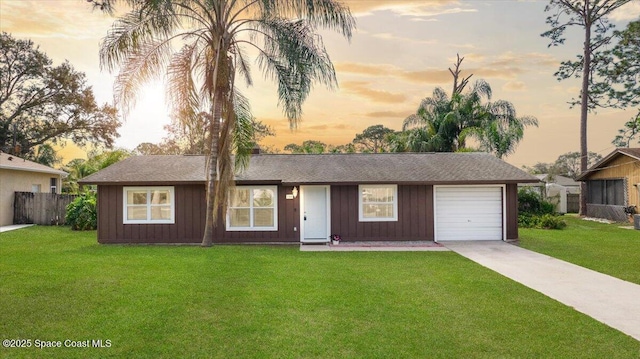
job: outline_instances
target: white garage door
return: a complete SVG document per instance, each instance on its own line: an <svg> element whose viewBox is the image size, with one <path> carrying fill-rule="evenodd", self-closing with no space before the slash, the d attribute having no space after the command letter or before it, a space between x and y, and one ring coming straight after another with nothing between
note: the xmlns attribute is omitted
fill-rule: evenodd
<svg viewBox="0 0 640 359"><path fill-rule="evenodd" d="M435 187L435 237L436 241L457 240L503 240L503 220L502 187L461 187Z"/></svg>

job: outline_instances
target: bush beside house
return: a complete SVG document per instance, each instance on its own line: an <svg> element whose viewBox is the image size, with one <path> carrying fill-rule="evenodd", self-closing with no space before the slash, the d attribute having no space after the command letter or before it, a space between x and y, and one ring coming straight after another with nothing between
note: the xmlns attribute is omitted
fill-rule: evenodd
<svg viewBox="0 0 640 359"><path fill-rule="evenodd" d="M566 222L556 213L554 204L547 201L543 200L541 195L530 188L523 188L518 191L518 223L519 227L526 228L557 229L561 229L566 227Z"/></svg>
<svg viewBox="0 0 640 359"><path fill-rule="evenodd" d="M77 197L74 201L67 206L66 213L66 223L71 226L71 230L93 230L97 229L97 208L96 210L97 198L95 192L85 192Z"/></svg>

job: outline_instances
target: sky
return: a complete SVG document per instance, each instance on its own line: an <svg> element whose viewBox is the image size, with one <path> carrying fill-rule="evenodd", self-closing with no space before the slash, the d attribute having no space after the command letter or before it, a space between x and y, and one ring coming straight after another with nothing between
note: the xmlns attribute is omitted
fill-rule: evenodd
<svg viewBox="0 0 640 359"><path fill-rule="evenodd" d="M528 128L515 153L504 159L517 167L533 165L538 162L552 162L561 154L579 150L579 108L570 108L568 102L579 95L580 80L573 79L560 82L553 76L561 61L572 59L581 52L582 35L577 28L568 30L565 46L548 47L549 41L539 35L547 30L545 7L548 1L364 0L346 0L356 19L358 27L350 42L335 33L322 31L323 40L336 70L339 88L332 91L317 85L303 106L303 116L297 130L293 131L277 102L276 86L262 75L255 64L253 87L240 87L250 101L254 116L275 130L276 136L265 139L263 143L282 149L286 144L314 140L336 145L350 143L357 133L372 125L380 124L399 131L404 119L416 111L422 99L429 96L437 86L451 92L452 78L448 70L455 62L457 54L463 57L462 76L473 74L471 80L485 79L493 88L493 99L513 102L519 116L535 116L539 122L539 128ZM114 74L100 69L98 54L100 43L115 19L91 8L84 0L0 0L0 30L22 39L31 39L58 65L67 59L78 71L84 71L99 103L112 103ZM142 142L159 142L166 134L163 127L170 122L162 78L144 86L136 106L127 116L115 146L132 149ZM614 149L611 141L637 110L600 109L588 117L588 150L605 155ZM634 0L612 14L610 19L619 29L640 16L640 0ZM61 152L67 161L79 155L69 147Z"/></svg>

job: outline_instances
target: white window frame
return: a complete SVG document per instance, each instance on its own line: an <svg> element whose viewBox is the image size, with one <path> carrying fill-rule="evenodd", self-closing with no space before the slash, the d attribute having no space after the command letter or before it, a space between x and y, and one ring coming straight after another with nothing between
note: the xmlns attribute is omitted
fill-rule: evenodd
<svg viewBox="0 0 640 359"><path fill-rule="evenodd" d="M58 178L54 177L51 177L50 182L51 184L51 180L55 179L55 185L50 185L50 193L57 193L57 190Z"/></svg>
<svg viewBox="0 0 640 359"><path fill-rule="evenodd" d="M123 187L123 224L175 224L175 189L171 186L146 186L142 187ZM147 201L146 205L147 209L147 219L143 220L131 220L127 219L127 191L147 191ZM150 202L151 191L169 191L170 210L171 218L169 219L151 220L151 209L152 205Z"/></svg>
<svg viewBox="0 0 640 359"><path fill-rule="evenodd" d="M359 209L358 207L359 221L362 222L387 222L398 221L398 190L397 185L393 184L373 184L369 185L358 185L358 199ZM393 217L383 218L368 218L364 217L363 207L363 190L366 188L392 188L394 192L393 211Z"/></svg>
<svg viewBox="0 0 640 359"><path fill-rule="evenodd" d="M230 195L228 201L228 207L226 215L226 231L278 231L278 186L264 186L243 185L235 187L241 189L248 189L251 197L249 200L250 208L249 206L250 226L246 227L231 227L230 224L231 200ZM274 226L270 227L257 227L253 226L254 218L253 195L253 189L273 190L274 194L274 201L273 210L274 208L273 220Z"/></svg>

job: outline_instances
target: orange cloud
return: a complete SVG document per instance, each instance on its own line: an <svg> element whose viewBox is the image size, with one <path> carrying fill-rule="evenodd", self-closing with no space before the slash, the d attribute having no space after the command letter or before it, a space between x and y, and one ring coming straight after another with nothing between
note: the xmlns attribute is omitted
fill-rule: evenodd
<svg viewBox="0 0 640 359"><path fill-rule="evenodd" d="M370 112L365 114L364 116L368 117L377 118L400 118L404 119L405 118L411 114L411 111L377 111L375 112Z"/></svg>
<svg viewBox="0 0 640 359"><path fill-rule="evenodd" d="M516 54L512 52L507 52L494 57L496 58L490 60L486 66L495 67L531 66L552 67L559 67L560 61L550 54L533 52Z"/></svg>
<svg viewBox="0 0 640 359"><path fill-rule="evenodd" d="M377 102L389 103L393 103L404 102L407 98L407 96L403 94L392 93L387 91L372 89L368 87L370 84L369 82L359 81L348 81L341 84L341 88L346 92L354 94L371 100Z"/></svg>
<svg viewBox="0 0 640 359"><path fill-rule="evenodd" d="M503 85L502 89L506 91L522 91L526 90L526 86L524 82L518 81L509 81Z"/></svg>
<svg viewBox="0 0 640 359"><path fill-rule="evenodd" d="M115 19L92 9L90 4L80 1L71 1L66 3L42 1L0 1L0 12L2 16L1 29L18 37L27 36L31 38L42 37L50 37L84 39L93 39L103 37Z"/></svg>
<svg viewBox="0 0 640 359"><path fill-rule="evenodd" d="M338 73L385 77L394 77L411 82L431 84L443 84L451 82L452 76L448 69L430 69L415 71L409 71L391 65L381 64L343 63L338 63L335 68ZM526 72L524 68L517 67L517 61L509 66L502 66L492 63L473 68L462 69L461 76L467 76L473 73L475 78L490 78L513 79L518 75Z"/></svg>
<svg viewBox="0 0 640 359"><path fill-rule="evenodd" d="M450 14L464 12L473 12L478 11L470 7L468 3L462 3L457 0L431 0L427 1L423 0L346 0L345 3L355 15L365 15L371 12L376 11L388 10L404 16L423 17L432 17L445 14Z"/></svg>
<svg viewBox="0 0 640 359"><path fill-rule="evenodd" d="M420 44L434 45L438 43L438 41L434 39L425 40L407 37L398 36L391 33L377 33L372 35L373 37L385 40L396 41L406 42Z"/></svg>
<svg viewBox="0 0 640 359"><path fill-rule="evenodd" d="M450 82L452 78L450 73L447 69L439 70L431 69L426 70L418 71L406 71L400 74L400 77L407 81L414 82L433 84L440 84Z"/></svg>
<svg viewBox="0 0 640 359"><path fill-rule="evenodd" d="M363 75L384 76L391 75L395 71L402 71L394 66L383 64L368 64L360 63L344 62L334 64L336 72L347 73Z"/></svg>

